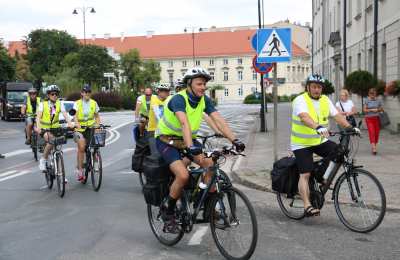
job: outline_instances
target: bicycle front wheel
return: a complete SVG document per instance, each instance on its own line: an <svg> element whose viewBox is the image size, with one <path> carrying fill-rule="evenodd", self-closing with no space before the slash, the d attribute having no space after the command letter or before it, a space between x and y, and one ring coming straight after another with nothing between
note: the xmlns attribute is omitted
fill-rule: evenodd
<svg viewBox="0 0 400 260"><path fill-rule="evenodd" d="M305 217L303 200L301 199L300 195L297 194L292 196L288 196L287 194L281 193L277 193L277 199L279 206L281 210L287 217L295 220L299 220Z"/></svg>
<svg viewBox="0 0 400 260"><path fill-rule="evenodd" d="M32 133L31 138L31 144L32 150L34 157L35 161L38 161L38 148L37 135L36 133Z"/></svg>
<svg viewBox="0 0 400 260"><path fill-rule="evenodd" d="M366 170L358 169L353 169L350 174L343 173L338 180L333 193L334 199L335 209L340 220L346 227L355 232L366 233L371 231L378 227L383 220L386 210L386 197L382 186L376 177Z"/></svg>
<svg viewBox="0 0 400 260"><path fill-rule="evenodd" d="M208 209L210 213L210 225L212 236L220 253L226 258L236 260L249 259L255 251L258 237L258 230L255 212L250 202L243 192L233 187L214 196L213 196Z"/></svg>
<svg viewBox="0 0 400 260"><path fill-rule="evenodd" d="M101 155L99 150L95 150L92 155L92 159L91 176L92 184L94 191L98 191L100 189L102 181L102 160Z"/></svg>
<svg viewBox="0 0 400 260"><path fill-rule="evenodd" d="M56 171L56 178L58 194L61 197L63 197L65 193L65 172L63 158L61 154L57 154L56 157L56 166L57 164Z"/></svg>

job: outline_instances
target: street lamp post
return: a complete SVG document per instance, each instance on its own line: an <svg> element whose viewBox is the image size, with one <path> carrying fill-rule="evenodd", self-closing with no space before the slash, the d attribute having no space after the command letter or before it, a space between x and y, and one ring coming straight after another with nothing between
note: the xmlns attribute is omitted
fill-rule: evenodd
<svg viewBox="0 0 400 260"><path fill-rule="evenodd" d="M78 7L74 8L73 13L71 14L77 15L78 13L77 9L78 11L79 9L82 13L83 17L83 21L84 37L84 45L86 45L86 10L87 12L90 8L90 13L96 13L94 7L88 7L82 6L84 7Z"/></svg>
<svg viewBox="0 0 400 260"><path fill-rule="evenodd" d="M188 32L189 29L191 29L192 33L192 54L193 64L195 67L195 47L194 43L195 43L194 39L195 33L194 35L195 29L198 27L185 27L184 30L185 33ZM203 29L204 28L199 28L199 32L201 32Z"/></svg>

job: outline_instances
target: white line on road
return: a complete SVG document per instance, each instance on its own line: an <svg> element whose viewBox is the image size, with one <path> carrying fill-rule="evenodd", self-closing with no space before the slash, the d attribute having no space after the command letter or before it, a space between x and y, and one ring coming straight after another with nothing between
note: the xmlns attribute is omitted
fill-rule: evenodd
<svg viewBox="0 0 400 260"><path fill-rule="evenodd" d="M188 243L188 245L199 245L201 242L203 237L206 233L208 229L208 226L200 226L196 231L191 238Z"/></svg>
<svg viewBox="0 0 400 260"><path fill-rule="evenodd" d="M21 149L19 150L18 150L11 152L3 154L6 158L14 156L21 154L27 153L32 151L30 150L32 149Z"/></svg>
<svg viewBox="0 0 400 260"><path fill-rule="evenodd" d="M6 181L6 180L18 177L19 176L21 176L32 172L30 171L27 170L23 171L19 173L3 178L0 179L0 182Z"/></svg>
<svg viewBox="0 0 400 260"><path fill-rule="evenodd" d="M0 174L0 177L2 177L13 174L17 172L16 170L10 170L12 171L8 171Z"/></svg>

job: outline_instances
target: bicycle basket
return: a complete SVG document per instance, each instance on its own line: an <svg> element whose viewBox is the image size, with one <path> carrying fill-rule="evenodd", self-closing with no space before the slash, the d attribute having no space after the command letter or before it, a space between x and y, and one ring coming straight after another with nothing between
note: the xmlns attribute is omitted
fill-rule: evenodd
<svg viewBox="0 0 400 260"><path fill-rule="evenodd" d="M95 132L92 136L91 142L91 146L96 147L103 147L105 146L106 134L106 130L102 129L98 131L100 132Z"/></svg>
<svg viewBox="0 0 400 260"><path fill-rule="evenodd" d="M55 137L49 141L50 144L58 146L56 145L62 145L67 143L66 137L64 136L58 136L60 137Z"/></svg>

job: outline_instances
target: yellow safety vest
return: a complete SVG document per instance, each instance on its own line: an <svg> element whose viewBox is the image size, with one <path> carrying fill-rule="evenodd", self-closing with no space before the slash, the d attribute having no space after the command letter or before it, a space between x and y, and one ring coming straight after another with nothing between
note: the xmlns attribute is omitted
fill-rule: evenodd
<svg viewBox="0 0 400 260"><path fill-rule="evenodd" d="M157 130L155 134L156 137L160 135L167 135L181 137L183 136L183 133L180 122L174 113L168 107L169 98L166 102L164 108L164 112L163 116L158 124ZM204 95L201 99L199 103L196 108L192 108L189 103L189 99L186 90L182 90L176 94L183 96L185 101L186 107L186 113L190 126L193 138L196 138L199 129L201 124L205 107L205 100Z"/></svg>
<svg viewBox="0 0 400 260"><path fill-rule="evenodd" d="M61 103L58 99L55 104L56 106L56 110L54 115L53 118L51 116L49 104L50 101L43 101L43 110L42 117L40 121L41 128L44 129L52 129L59 128L61 127L59 123L59 114L61 111Z"/></svg>
<svg viewBox="0 0 400 260"><path fill-rule="evenodd" d="M315 146L321 144L323 138L318 134L316 130L309 127L304 124L298 116L292 114L292 120L291 129L292 127L291 136L291 143L294 144L304 146ZM309 115L317 124L327 128L329 127L329 98L323 94L319 100L319 113L317 114L312 101L307 92L298 97L299 98L304 97L307 105Z"/></svg>
<svg viewBox="0 0 400 260"><path fill-rule="evenodd" d="M141 95L139 99L140 99L141 103L140 111L139 109L141 115L143 115L147 117L149 116L149 111L147 106L146 95ZM151 98L154 96L153 94Z"/></svg>
<svg viewBox="0 0 400 260"><path fill-rule="evenodd" d="M159 96L154 95L151 99L150 105L149 118L147 130L150 131L155 131L157 128L157 124L158 124L156 116L153 110L153 106L162 107L162 109L164 105L166 101L167 100L161 100L157 97Z"/></svg>
<svg viewBox="0 0 400 260"><path fill-rule="evenodd" d="M89 114L85 116L83 109L83 102L81 98L80 100L76 101L77 107L77 113L76 115L79 123L81 127L91 127L95 124L95 120L94 116L96 111L96 101L92 99L89 100L90 104L90 109ZM82 132L86 130L84 129L78 129L78 131Z"/></svg>
<svg viewBox="0 0 400 260"><path fill-rule="evenodd" d="M36 113L33 113L33 108L32 106L30 97L27 98L26 109L26 114L30 117L35 117L36 115ZM37 112L37 108L41 101L40 97L36 97L36 110Z"/></svg>

